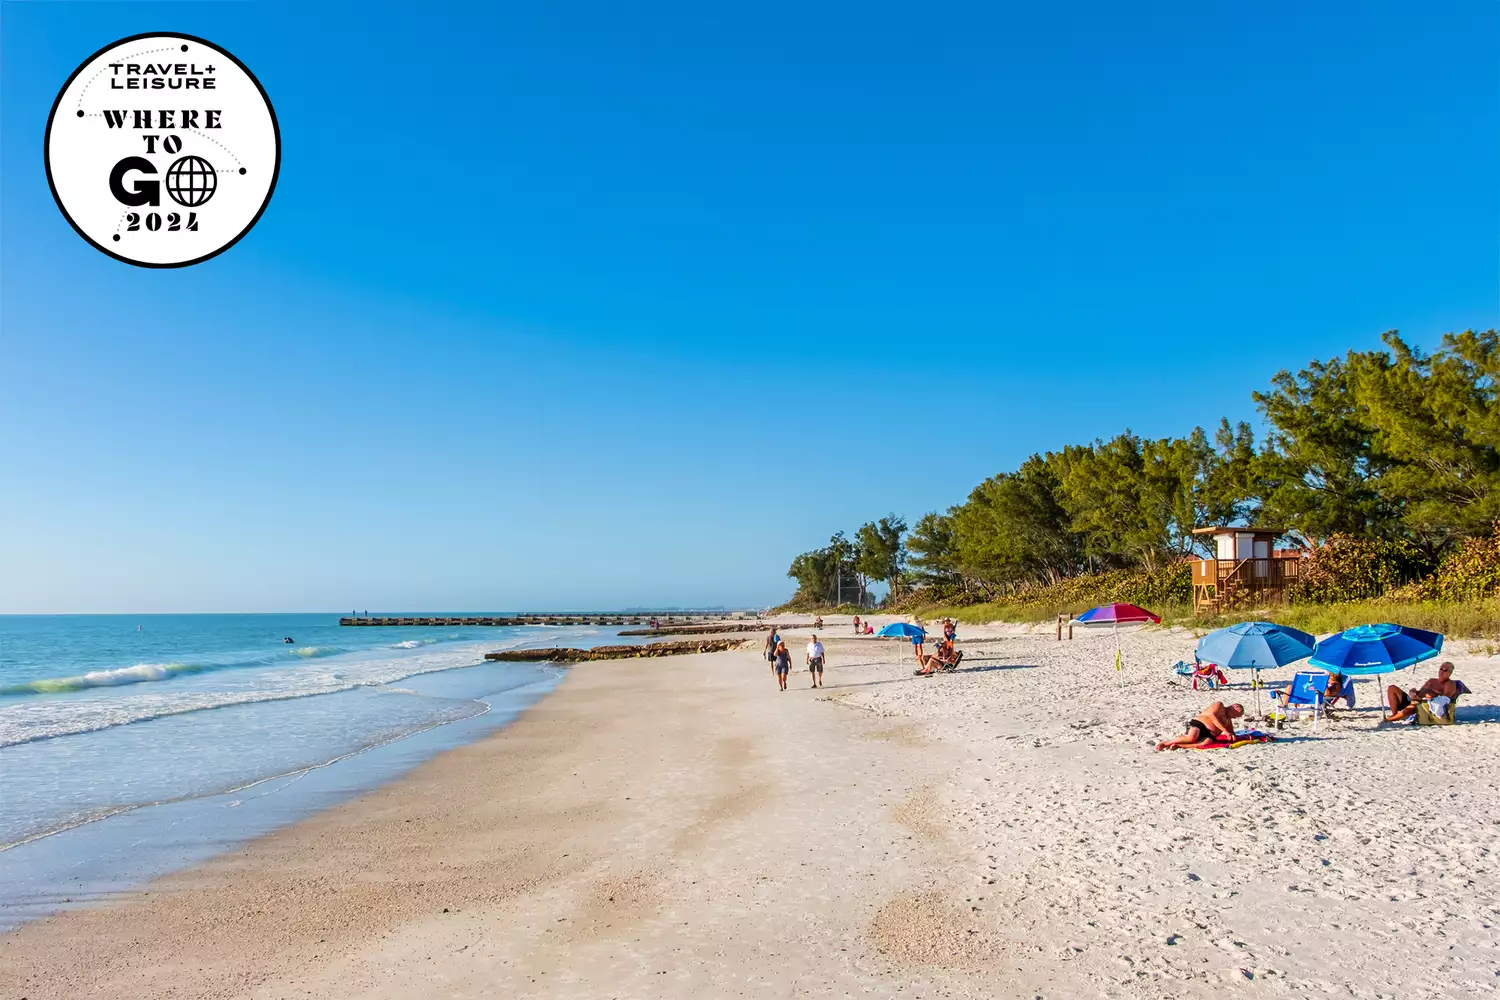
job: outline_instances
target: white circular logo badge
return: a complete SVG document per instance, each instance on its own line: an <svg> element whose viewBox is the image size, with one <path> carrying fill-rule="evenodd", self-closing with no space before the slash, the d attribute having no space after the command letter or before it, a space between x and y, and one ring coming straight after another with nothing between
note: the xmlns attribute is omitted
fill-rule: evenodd
<svg viewBox="0 0 1500 1000"><path fill-rule="evenodd" d="M144 267L180 267L202 262L231 247L253 227L267 206L276 183L280 162L280 134L274 111L260 82L237 58L213 43L188 35L153 33L122 39L97 52L74 71L55 101L48 122L44 147L48 181L60 210L79 235L112 258Z"/></svg>

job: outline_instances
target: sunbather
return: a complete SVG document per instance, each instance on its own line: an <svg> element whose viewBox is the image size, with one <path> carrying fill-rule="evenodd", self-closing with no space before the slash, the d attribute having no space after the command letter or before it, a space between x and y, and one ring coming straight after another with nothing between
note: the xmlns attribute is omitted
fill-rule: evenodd
<svg viewBox="0 0 1500 1000"><path fill-rule="evenodd" d="M953 643L945 638L936 643L936 654L926 659L930 669L949 670L956 668L962 657L962 653L956 651Z"/></svg>
<svg viewBox="0 0 1500 1000"><path fill-rule="evenodd" d="M1156 746L1157 751L1186 747L1195 747L1211 743L1221 738L1232 739L1234 735L1234 720L1244 715L1243 705L1236 703L1228 706L1216 701L1207 707L1204 711L1187 722L1185 733L1172 739L1160 742Z"/></svg>
<svg viewBox="0 0 1500 1000"><path fill-rule="evenodd" d="M1396 685L1389 685L1386 692L1389 711L1385 718L1388 723L1406 720L1417 713L1417 703L1429 701L1435 698L1445 698L1449 700L1458 696L1462 690L1460 684L1453 679L1454 666L1452 662L1446 661L1440 665L1437 677L1427 680L1420 688L1404 691Z"/></svg>
<svg viewBox="0 0 1500 1000"><path fill-rule="evenodd" d="M926 675L934 673L938 671L941 665L936 655L931 655L917 654L918 669L914 673L917 675Z"/></svg>
<svg viewBox="0 0 1500 1000"><path fill-rule="evenodd" d="M961 655L954 650L953 645L945 640L939 640L936 646L936 653L931 655L917 653L919 668L915 673L921 675L929 674L942 669L950 669L957 665Z"/></svg>

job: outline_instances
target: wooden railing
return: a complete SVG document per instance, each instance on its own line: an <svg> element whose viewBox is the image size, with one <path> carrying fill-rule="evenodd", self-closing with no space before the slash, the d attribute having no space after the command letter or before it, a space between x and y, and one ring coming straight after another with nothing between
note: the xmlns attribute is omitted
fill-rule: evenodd
<svg viewBox="0 0 1500 1000"><path fill-rule="evenodd" d="M1220 610L1244 602L1264 601L1279 602L1284 598L1284 591L1288 584L1299 576L1304 561L1300 559L1275 558L1239 559L1209 559L1193 562L1194 610Z"/></svg>

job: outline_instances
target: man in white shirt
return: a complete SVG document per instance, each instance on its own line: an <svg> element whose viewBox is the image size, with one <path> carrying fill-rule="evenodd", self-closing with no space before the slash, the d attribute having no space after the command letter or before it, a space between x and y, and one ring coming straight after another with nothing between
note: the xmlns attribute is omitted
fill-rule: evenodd
<svg viewBox="0 0 1500 1000"><path fill-rule="evenodd" d="M813 635L806 649L806 660L813 682L811 687L817 688L822 686L825 652L823 644L818 640L817 636Z"/></svg>

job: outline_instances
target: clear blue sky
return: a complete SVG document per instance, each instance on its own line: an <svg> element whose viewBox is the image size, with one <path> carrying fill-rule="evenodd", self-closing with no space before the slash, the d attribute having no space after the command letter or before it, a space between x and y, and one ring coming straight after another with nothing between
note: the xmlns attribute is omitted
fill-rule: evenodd
<svg viewBox="0 0 1500 1000"><path fill-rule="evenodd" d="M1374 344L1391 327L1430 347L1446 330L1500 325L1500 10L1491 0L1283 3L870 4L871 3L347 5L251 3L3 3L0 15L0 611L474 609L771 602L786 596L789 558L873 516L943 509L1029 453L1122 430L1162 436L1254 413L1249 394L1280 368ZM253 68L276 104L285 143L280 185L259 227L224 256L185 270L146 271L107 259L73 234L47 193L41 145L49 104L77 63L113 39L156 29L204 35Z"/></svg>

